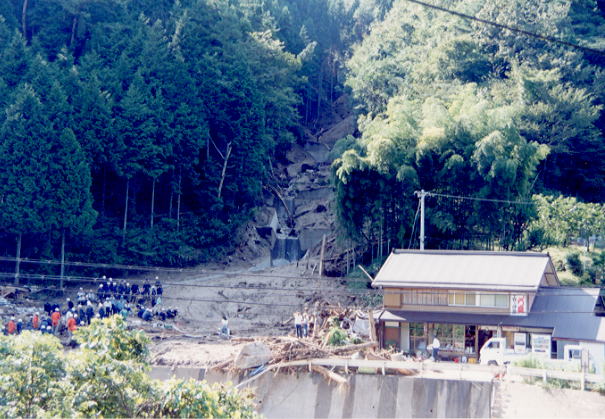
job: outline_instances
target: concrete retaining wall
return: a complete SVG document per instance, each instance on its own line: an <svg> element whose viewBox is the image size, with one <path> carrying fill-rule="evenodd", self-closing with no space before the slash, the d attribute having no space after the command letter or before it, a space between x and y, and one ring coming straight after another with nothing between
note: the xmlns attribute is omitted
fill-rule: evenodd
<svg viewBox="0 0 605 419"><path fill-rule="evenodd" d="M268 418L372 418L395 417L490 417L492 383L487 381L473 381L451 380L413 377L355 374L349 375L349 386L338 386L329 382L320 375L303 372L294 375L282 373L267 373L250 384L255 392L260 412ZM247 377L230 376L214 371L207 372L202 369L185 368L153 367L152 378L167 379L173 376L180 378L206 379L210 382L230 382L237 383Z"/></svg>

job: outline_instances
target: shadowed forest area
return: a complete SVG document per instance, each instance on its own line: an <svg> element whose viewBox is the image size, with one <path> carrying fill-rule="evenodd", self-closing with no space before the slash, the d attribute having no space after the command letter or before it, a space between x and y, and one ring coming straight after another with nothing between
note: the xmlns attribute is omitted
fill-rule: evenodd
<svg viewBox="0 0 605 419"><path fill-rule="evenodd" d="M66 254L69 260L146 265L185 266L223 258L237 243L239 233L263 201L264 189L277 182L272 169L291 145L329 127L335 101L345 94L358 121L356 135L341 139L332 150L339 237L367 246L378 240L408 247L418 203L412 192L422 188L442 195L427 198L427 247L528 249L567 244L571 239L599 236L605 232L605 112L605 14L605 2L594 0L553 1L529 0L433 0L433 4L493 22L565 41L575 47L521 34L404 0L131 0L5 0L0 3L0 203L1 255L55 260Z"/></svg>

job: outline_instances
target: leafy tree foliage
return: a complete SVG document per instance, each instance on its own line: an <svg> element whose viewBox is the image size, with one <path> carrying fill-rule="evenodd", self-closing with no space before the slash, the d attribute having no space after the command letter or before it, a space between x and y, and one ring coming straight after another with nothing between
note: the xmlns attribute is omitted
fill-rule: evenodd
<svg viewBox="0 0 605 419"><path fill-rule="evenodd" d="M586 251L590 251L591 238L605 234L605 205L593 203L583 203L572 197L535 195L532 199L536 202L537 216L528 226L527 235L528 244L532 247L545 247L553 245L566 246L574 239L583 239L587 247Z"/></svg>
<svg viewBox="0 0 605 419"><path fill-rule="evenodd" d="M533 193L545 191L575 195L585 201L605 201L603 152L605 147L602 125L602 67L583 52L472 21L404 1L395 1L382 21L374 24L347 62L348 76L346 81L358 103L360 137L334 163L340 219L350 236L375 241L383 235L405 246L404 237L410 237L417 202L411 192L420 188L443 194L512 201L530 201ZM532 205L428 197L427 205L429 247L524 247L523 234L535 213ZM599 30L605 21L593 1L549 2L525 0L484 2L473 0L440 1L446 7L508 25L586 45L597 45L603 37ZM358 198L364 194L370 195L374 209ZM529 232L535 241L542 232L534 228ZM382 183L392 185L383 190Z"/></svg>
<svg viewBox="0 0 605 419"><path fill-rule="evenodd" d="M119 315L108 319L94 320L89 327L80 328L75 334L81 348L65 353L59 341L54 336L27 331L17 336L0 336L0 415L8 417L84 416L91 417L230 417L244 418L256 416L249 393L241 392L227 386L189 380L156 381L149 378L146 345L148 341L143 332L128 330L124 321Z"/></svg>

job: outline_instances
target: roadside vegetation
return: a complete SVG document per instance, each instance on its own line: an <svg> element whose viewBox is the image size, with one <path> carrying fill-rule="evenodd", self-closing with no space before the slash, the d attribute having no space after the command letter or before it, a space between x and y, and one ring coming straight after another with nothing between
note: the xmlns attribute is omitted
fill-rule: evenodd
<svg viewBox="0 0 605 419"><path fill-rule="evenodd" d="M0 417L174 417L251 418L255 416L251 394L244 391L238 391L227 385L214 385L190 379L164 381L152 380L149 376L150 366L148 360L148 339L142 331L127 330L124 320L119 316L101 320L93 320L92 324L77 331L74 337L80 345L78 349L65 351L58 339L51 335L27 331L17 336L0 336Z"/></svg>

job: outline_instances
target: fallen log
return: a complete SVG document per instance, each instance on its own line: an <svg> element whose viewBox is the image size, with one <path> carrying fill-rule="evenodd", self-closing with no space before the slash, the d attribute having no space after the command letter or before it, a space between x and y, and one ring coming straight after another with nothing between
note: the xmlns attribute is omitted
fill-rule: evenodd
<svg viewBox="0 0 605 419"><path fill-rule="evenodd" d="M338 383L339 384L343 384L347 385L349 381L340 375L333 372L322 366L316 365L311 365L311 370L312 370L319 373L325 377L326 379L334 381Z"/></svg>
<svg viewBox="0 0 605 419"><path fill-rule="evenodd" d="M356 352L360 350L369 348L373 348L377 346L377 342L368 342L366 343L349 345L338 347L336 347L333 349L328 348L329 351L334 354L341 354L347 352Z"/></svg>

